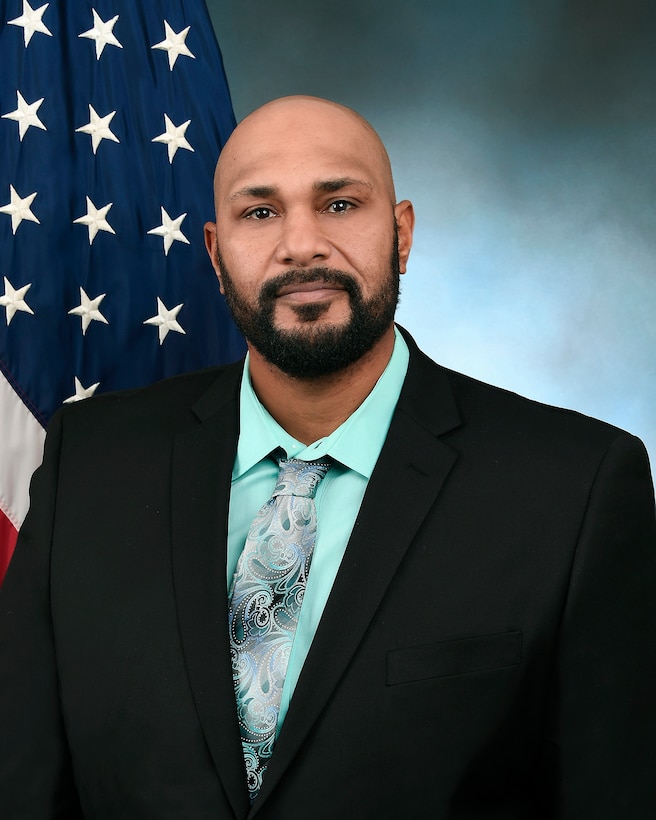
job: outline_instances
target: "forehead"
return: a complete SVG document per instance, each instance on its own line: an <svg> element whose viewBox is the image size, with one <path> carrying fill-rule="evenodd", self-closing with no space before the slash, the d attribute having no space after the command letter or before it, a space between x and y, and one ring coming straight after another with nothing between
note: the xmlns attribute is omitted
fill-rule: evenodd
<svg viewBox="0 0 656 820"><path fill-rule="evenodd" d="M317 181L330 178L353 178L363 180L374 189L387 189L386 155L375 133L363 122L350 112L326 106L307 105L303 106L283 106L262 110L244 121L235 131L222 152L217 169L217 196L221 199L246 186L267 185L282 188L300 185L313 186Z"/></svg>

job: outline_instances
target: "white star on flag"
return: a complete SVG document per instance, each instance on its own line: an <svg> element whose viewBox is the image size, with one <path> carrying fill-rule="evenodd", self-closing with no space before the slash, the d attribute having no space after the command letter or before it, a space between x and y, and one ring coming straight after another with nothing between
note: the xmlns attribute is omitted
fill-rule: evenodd
<svg viewBox="0 0 656 820"><path fill-rule="evenodd" d="M36 113L44 100L43 97L29 105L18 90L17 93L17 109L11 112L2 115L2 118L18 121L19 135L21 142L30 126L34 126L43 130L47 130L45 126Z"/></svg>
<svg viewBox="0 0 656 820"><path fill-rule="evenodd" d="M195 59L195 55L188 48L185 43L186 37L191 27L188 26L178 33L174 32L166 20L164 21L165 29L165 39L159 43L152 46L152 49L161 49L167 51L170 70L172 71L178 56L183 55Z"/></svg>
<svg viewBox="0 0 656 820"><path fill-rule="evenodd" d="M101 294L94 299L90 299L84 289L80 286L80 305L68 311L69 315L76 315L81 317L81 323L83 335L85 335L88 328L92 321L98 321L108 325L109 323L99 309L99 305L107 294Z"/></svg>
<svg viewBox="0 0 656 820"><path fill-rule="evenodd" d="M109 203L101 208L97 209L91 200L88 196L86 197L87 209L87 214L74 220L74 223L87 225L89 234L89 244L91 245L99 231L103 231L115 234L114 230L106 220L106 216L113 203Z"/></svg>
<svg viewBox="0 0 656 820"><path fill-rule="evenodd" d="M21 311L34 315L34 311L28 306L24 299L25 295L31 286L31 283L15 290L7 278L8 277L4 277L5 292L3 296L0 296L0 306L6 307L6 323L8 327L16 312Z"/></svg>
<svg viewBox="0 0 656 820"><path fill-rule="evenodd" d="M75 377L75 394L64 400L64 403L73 403L91 397L95 392L99 386L100 382L94 384L87 388L84 388L78 377Z"/></svg>
<svg viewBox="0 0 656 820"><path fill-rule="evenodd" d="M167 255L174 241L179 241L190 245L189 241L180 230L180 226L187 215L186 213L182 214L174 219L170 217L165 209L161 206L162 225L148 231L148 235L155 235L163 237L165 255Z"/></svg>
<svg viewBox="0 0 656 820"><path fill-rule="evenodd" d="M174 331L186 335L184 330L180 325L176 319L178 313L183 306L183 302L170 310L166 308L161 299L157 296L157 315L146 320L143 324L158 326L159 336L159 344L161 345L170 331Z"/></svg>
<svg viewBox="0 0 656 820"><path fill-rule="evenodd" d="M117 111L113 111L101 118L89 103L89 113L90 119L89 123L76 129L75 131L91 135L93 152L95 155L97 149L103 139L108 139L120 144L120 141L112 131L109 126Z"/></svg>
<svg viewBox="0 0 656 820"><path fill-rule="evenodd" d="M194 152L195 151L185 137L185 133L192 120L188 120L177 127L165 113L165 132L158 136L152 139L152 142L157 142L166 143L168 147L168 158L171 165L177 150L181 148Z"/></svg>
<svg viewBox="0 0 656 820"><path fill-rule="evenodd" d="M47 3L37 9L32 9L28 1L23 0L23 11L22 15L12 20L8 21L8 24L22 27L24 30L24 41L25 47L27 47L34 33L38 32L52 37L52 34L42 21L42 17L49 4Z"/></svg>
<svg viewBox="0 0 656 820"><path fill-rule="evenodd" d="M92 39L95 41L96 57L99 60L105 46L111 45L121 48L124 48L113 33L113 27L119 18L119 14L107 21L103 21L98 14L95 9L92 9L94 21L94 24L92 28L78 35L78 37Z"/></svg>
<svg viewBox="0 0 656 820"><path fill-rule="evenodd" d="M27 220L40 224L39 220L32 212L30 207L37 194L36 191L24 198L20 197L12 185L10 185L10 202L5 205L0 207L0 213L5 213L11 215L12 223L12 233L16 234L17 229L23 220Z"/></svg>

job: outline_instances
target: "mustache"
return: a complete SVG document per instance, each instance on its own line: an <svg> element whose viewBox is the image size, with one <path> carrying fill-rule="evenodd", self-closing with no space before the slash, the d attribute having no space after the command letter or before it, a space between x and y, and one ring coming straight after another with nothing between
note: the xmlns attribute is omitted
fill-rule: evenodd
<svg viewBox="0 0 656 820"><path fill-rule="evenodd" d="M291 269L271 279L262 286L259 297L260 303L270 301L276 298L282 288L291 285L319 282L340 285L351 296L360 296L360 286L351 275L339 270L325 267L316 267L309 269Z"/></svg>

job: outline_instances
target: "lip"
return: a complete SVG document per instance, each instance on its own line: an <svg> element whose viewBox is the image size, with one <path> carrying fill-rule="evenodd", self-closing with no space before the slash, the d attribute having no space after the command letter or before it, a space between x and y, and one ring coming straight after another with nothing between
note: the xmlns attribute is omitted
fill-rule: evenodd
<svg viewBox="0 0 656 820"><path fill-rule="evenodd" d="M334 283L328 283L324 281L314 281L310 282L289 284L280 288L277 295L282 296L298 292L307 292L323 290L341 290L345 289L341 285Z"/></svg>
<svg viewBox="0 0 656 820"><path fill-rule="evenodd" d="M337 292L344 291L344 288L338 284L317 281L315 282L297 283L284 286L279 289L277 296L278 298L285 297L289 300L303 302L318 301L332 296Z"/></svg>

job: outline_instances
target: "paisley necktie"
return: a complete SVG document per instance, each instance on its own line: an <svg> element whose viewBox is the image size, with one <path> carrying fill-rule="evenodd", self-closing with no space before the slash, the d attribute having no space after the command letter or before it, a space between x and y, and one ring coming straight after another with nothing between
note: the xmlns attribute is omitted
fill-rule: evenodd
<svg viewBox="0 0 656 820"><path fill-rule="evenodd" d="M285 459L279 461L280 472L272 496L259 511L250 528L243 551L238 561L230 592L229 633L233 676L249 794L253 801L261 786L263 774L273 750L282 691L315 543L317 524L314 497L317 488L331 465L325 457L322 462Z"/></svg>

